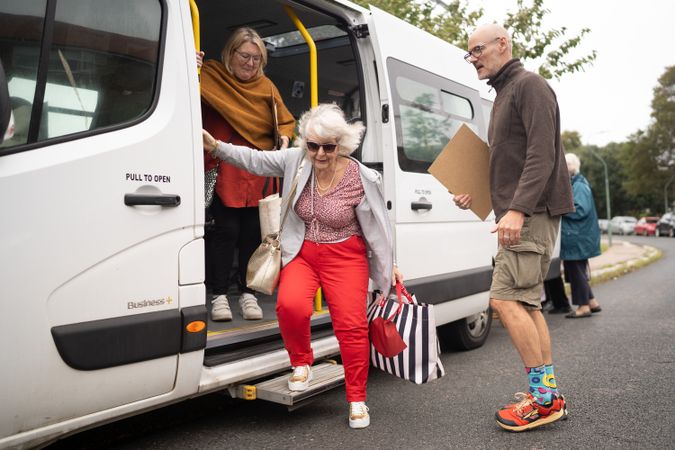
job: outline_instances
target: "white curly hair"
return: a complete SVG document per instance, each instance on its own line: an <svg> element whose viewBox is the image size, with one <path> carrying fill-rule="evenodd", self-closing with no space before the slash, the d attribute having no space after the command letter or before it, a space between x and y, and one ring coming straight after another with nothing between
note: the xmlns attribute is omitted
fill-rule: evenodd
<svg viewBox="0 0 675 450"><path fill-rule="evenodd" d="M567 153L565 156L566 161L567 165L569 171L574 175L578 174L580 170L581 164L580 160L576 154L572 153Z"/></svg>
<svg viewBox="0 0 675 450"><path fill-rule="evenodd" d="M298 133L299 135L295 142L295 145L306 150L306 138L308 134L322 141L334 139L338 144L338 151L340 155L347 156L354 152L359 146L365 127L360 121L352 123L348 123L345 118L343 111L335 104L329 104L319 104L303 114L299 120Z"/></svg>

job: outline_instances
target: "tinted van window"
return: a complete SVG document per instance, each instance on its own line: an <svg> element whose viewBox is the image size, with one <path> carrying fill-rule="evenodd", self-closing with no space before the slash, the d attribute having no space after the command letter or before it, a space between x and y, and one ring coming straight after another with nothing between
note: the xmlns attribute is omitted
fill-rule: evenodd
<svg viewBox="0 0 675 450"><path fill-rule="evenodd" d="M3 42L0 57L7 73L10 96L16 122L16 131L13 139L5 143L3 147L20 145L85 131L95 130L132 121L142 116L152 105L159 62L159 43L162 19L162 8L158 0L60 0L51 7L44 1L23 2L14 0L0 2L0 38Z"/></svg>
<svg viewBox="0 0 675 450"><path fill-rule="evenodd" d="M467 88L448 80L397 60L390 58L387 63L392 85L397 136L398 158L400 167L406 171L426 173L428 168L462 124L466 124L478 133L478 124Z"/></svg>

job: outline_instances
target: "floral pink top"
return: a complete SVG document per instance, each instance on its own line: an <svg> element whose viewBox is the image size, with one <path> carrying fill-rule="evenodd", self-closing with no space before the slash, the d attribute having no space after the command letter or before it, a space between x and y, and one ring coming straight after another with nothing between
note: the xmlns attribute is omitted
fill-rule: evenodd
<svg viewBox="0 0 675 450"><path fill-rule="evenodd" d="M354 235L363 235L355 214L355 207L360 204L364 196L364 191L359 172L358 164L350 160L343 176L339 183L322 196L318 194L314 174L305 186L295 207L296 212L305 223L305 239L313 242L324 243L331 243L343 241Z"/></svg>

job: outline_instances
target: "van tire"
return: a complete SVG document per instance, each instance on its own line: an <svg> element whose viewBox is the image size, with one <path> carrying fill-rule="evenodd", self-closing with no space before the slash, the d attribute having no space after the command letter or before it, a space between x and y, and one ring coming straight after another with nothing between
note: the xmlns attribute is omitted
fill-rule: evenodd
<svg viewBox="0 0 675 450"><path fill-rule="evenodd" d="M437 332L441 345L444 350L457 350L462 351L471 350L482 346L485 342L489 334L492 322L492 310L489 308L479 313L460 320L437 327Z"/></svg>

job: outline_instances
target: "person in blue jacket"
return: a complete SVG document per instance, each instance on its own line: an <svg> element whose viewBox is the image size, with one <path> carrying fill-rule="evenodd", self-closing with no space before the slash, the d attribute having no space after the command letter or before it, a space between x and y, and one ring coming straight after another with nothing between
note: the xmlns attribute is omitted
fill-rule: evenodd
<svg viewBox="0 0 675 450"><path fill-rule="evenodd" d="M589 258L600 255L600 232L597 214L590 184L580 172L581 163L578 157L572 153L567 153L566 158L567 165L571 180L575 211L564 215L561 221L561 249L560 256L563 261L565 277L571 286L573 304L578 308L565 316L569 318L578 318L589 317L594 313L600 312L601 308L594 296L589 283L590 271L588 262Z"/></svg>

